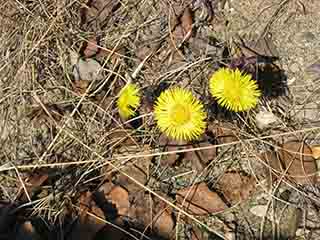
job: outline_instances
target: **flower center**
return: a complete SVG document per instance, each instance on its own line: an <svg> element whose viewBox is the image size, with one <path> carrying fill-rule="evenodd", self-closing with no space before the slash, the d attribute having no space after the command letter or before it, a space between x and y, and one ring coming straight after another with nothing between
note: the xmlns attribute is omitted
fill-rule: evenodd
<svg viewBox="0 0 320 240"><path fill-rule="evenodd" d="M182 105L183 104L176 104L172 109L172 118L174 122L178 125L182 125L186 123L190 120L191 114L191 113L187 107Z"/></svg>

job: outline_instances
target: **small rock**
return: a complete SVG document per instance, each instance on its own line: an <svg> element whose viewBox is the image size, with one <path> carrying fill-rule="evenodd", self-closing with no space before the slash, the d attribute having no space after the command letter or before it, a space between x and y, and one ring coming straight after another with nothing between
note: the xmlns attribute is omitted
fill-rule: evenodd
<svg viewBox="0 0 320 240"><path fill-rule="evenodd" d="M260 129L264 129L268 127L272 124L278 121L278 119L272 112L266 111L260 111L256 116L256 123L258 128Z"/></svg>
<svg viewBox="0 0 320 240"><path fill-rule="evenodd" d="M92 59L88 59L84 60L80 59L77 63L78 64L74 65L73 72L75 79L76 80L85 80L90 81L102 79L102 68L100 64L96 61Z"/></svg>

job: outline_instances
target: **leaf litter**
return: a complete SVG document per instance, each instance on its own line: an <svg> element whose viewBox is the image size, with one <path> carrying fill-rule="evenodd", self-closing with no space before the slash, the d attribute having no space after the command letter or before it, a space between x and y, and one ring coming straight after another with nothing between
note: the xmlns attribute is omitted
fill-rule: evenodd
<svg viewBox="0 0 320 240"><path fill-rule="evenodd" d="M237 168L237 161L228 164L234 171L218 171L218 177L203 173L212 171L213 167L225 169L225 161L217 144L228 145L245 139L239 132L239 125L232 123L210 122L206 133L199 142L175 142L163 136L157 137L152 127L152 120L146 118L139 129L122 123L110 124L110 119L117 118L111 105L115 97L112 93L117 92L116 86L106 84L103 92L108 100L104 113L108 120L102 120L95 116L97 111L89 112L87 106L96 104L93 98L85 99L83 107L76 110L80 113L70 117L71 124L66 124L66 133L56 142L50 143L57 148L49 152L50 157L45 158L48 164L95 158L94 152L101 153L105 161L114 161L119 165L122 173L116 173L108 167L100 167L96 176L89 175L87 167L79 167L72 177L83 178L88 185L79 184L87 190L80 193L78 188L69 191L73 194L64 197L78 202L78 213L71 213L78 216L76 227L72 231L72 239L96 239L103 236L119 239L128 237L128 233L140 237L151 232L166 239L172 239L177 225L175 218L177 214L167 203L158 199L146 190L157 191L159 186L156 176L161 174L169 168L174 172L188 167L197 174L206 176L205 182L196 183L187 178L179 178L175 184L159 194L170 202L176 203L189 213L203 217L222 212L239 203L245 203L257 191L255 177ZM55 74L55 60L44 64L52 64L49 74L39 73L39 78L45 79L45 85L38 87L34 71L25 77L32 76L32 86L26 85L21 95L34 91L46 95L54 88L65 89L55 98L73 105L75 100L66 91L71 76L72 90L82 97L92 82L101 82L106 77L113 80L122 75L126 81L131 81L130 74L135 71L134 67L146 59L135 79L147 88L148 82L156 85L165 78L170 85L180 83L184 86L192 86L198 95L205 96L206 92L201 92L195 82L203 83L197 79L207 78L218 63L211 63L221 57L221 46L228 47L223 36L215 38L217 33L212 31L212 27L225 29L215 18L215 14L220 14L214 3L206 1L198 1L169 5L161 3L152 6L156 11L147 11L133 2L90 0L76 8L80 11L81 22L77 29L78 33L89 32L90 37L77 37L69 47L75 49L80 39L81 44L79 54L72 50L70 54L70 65L74 68L67 74ZM301 141L283 143L276 149L264 153L262 157L267 165L266 173L272 172L272 181L283 178L305 186L316 183L317 168L315 159L319 158L317 146L309 146ZM239 66L244 63L256 67L255 62L261 56L276 57L280 55L270 35L240 46L240 51L244 56L244 60L235 53L233 64ZM44 104L48 111L36 106L29 117L36 122L44 118L46 122L54 121L59 122L65 114L59 105ZM47 174L31 175L28 181L24 181L27 192L20 191L17 198L23 202L27 201L26 193L33 199L50 178ZM34 64L40 72L41 67L35 65L38 60L54 54L51 50L55 41L48 39L51 45L48 49L38 48L47 55L36 55ZM248 135L262 133L253 126L249 115L241 115L246 122ZM26 220L21 227L26 233L37 233L37 226ZM206 235L202 229L194 227L193 239L205 239ZM23 163L39 164L36 160L43 157L31 155L22 159ZM22 6L27 15L33 12L35 3L29 1ZM153 149L173 153L160 156L153 155ZM318 73L318 62L308 68L312 71ZM92 130L99 132L99 139L88 133ZM57 204L52 209L66 205L67 199ZM212 182L213 177L217 182L212 189L207 182ZM109 59L104 58L115 51L120 51ZM202 64L194 64L203 58L209 58ZM236 154L243 158L243 152L236 148ZM12 155L4 153L2 157L10 160ZM225 227L225 238L230 235L229 228ZM70 21L67 28L74 29L74 22ZM117 31L127 36L119 39L119 34L113 35ZM107 174L110 180L101 184L101 179L105 179ZM152 34L144 36L148 26ZM4 176L5 183L10 182L10 176ZM68 154L60 154L59 147L63 149ZM142 153L147 156L140 158L134 156ZM18 105L29 100L26 96ZM200 50L208 55L197 55ZM145 2L145 8L148 9L150 3ZM19 145L14 152L24 148ZM52 214L58 216L60 209ZM15 47L9 46L10 51L14 51ZM1 205L1 212L7 208ZM177 63L184 67L179 70ZM76 144L80 141L84 139L85 143ZM46 9L45 14L50 13L50 9ZM116 49L109 52L103 49ZM134 177L135 182L126 176ZM7 217L1 214L0 220ZM18 142L27 142L27 138ZM71 155L68 149L74 149ZM89 122L98 124L90 126ZM48 190L48 194L56 194ZM92 149L88 154L85 150ZM168 53L174 53L168 58ZM225 64L223 59L219 64ZM126 155L128 159L122 161ZM106 220L113 224L106 224ZM54 29L58 32L62 29Z"/></svg>

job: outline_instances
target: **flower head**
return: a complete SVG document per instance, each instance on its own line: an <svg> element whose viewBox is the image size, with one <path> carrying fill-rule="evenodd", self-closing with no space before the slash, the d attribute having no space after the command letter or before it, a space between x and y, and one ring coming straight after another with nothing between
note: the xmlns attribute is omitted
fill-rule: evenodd
<svg viewBox="0 0 320 240"><path fill-rule="evenodd" d="M139 107L141 98L140 95L138 87L134 84L130 83L123 87L123 88L120 92L119 97L117 101L117 105L119 113L122 118L127 119L133 116L134 116L136 109Z"/></svg>
<svg viewBox="0 0 320 240"><path fill-rule="evenodd" d="M255 107L261 94L256 81L252 79L250 74L241 73L239 69L233 70L225 68L221 68L213 74L210 80L210 91L213 97L217 98L218 104L230 110L237 112L245 111Z"/></svg>
<svg viewBox="0 0 320 240"><path fill-rule="evenodd" d="M156 101L154 109L155 113L155 118L160 129L163 132L168 136L175 139L180 140L193 140L199 137L204 131L206 127L206 121L205 123L206 114L203 106L200 101L195 98L190 91L181 88L177 88L168 89L161 93Z"/></svg>

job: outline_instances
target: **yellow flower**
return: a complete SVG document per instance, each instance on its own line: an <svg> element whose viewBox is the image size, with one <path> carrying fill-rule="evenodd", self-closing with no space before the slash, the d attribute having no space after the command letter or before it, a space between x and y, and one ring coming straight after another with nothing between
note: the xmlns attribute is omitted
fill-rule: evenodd
<svg viewBox="0 0 320 240"><path fill-rule="evenodd" d="M201 102L194 97L190 91L181 88L177 88L168 89L161 93L156 102L154 108L155 118L157 122L158 128L168 136L177 140L193 140L199 137L204 131L206 127L206 121L205 123L206 114L203 106Z"/></svg>
<svg viewBox="0 0 320 240"><path fill-rule="evenodd" d="M233 70L225 68L221 68L213 74L210 80L209 85L212 96L216 98L218 102L218 104L228 109L236 112L240 112L248 110L255 107L261 94L256 81L252 79L250 74L241 73L239 69Z"/></svg>
<svg viewBox="0 0 320 240"><path fill-rule="evenodd" d="M117 101L117 105L119 113L122 118L127 119L133 116L134 116L136 109L139 107L141 98L140 95L138 87L134 84L128 83L120 92L119 97Z"/></svg>

